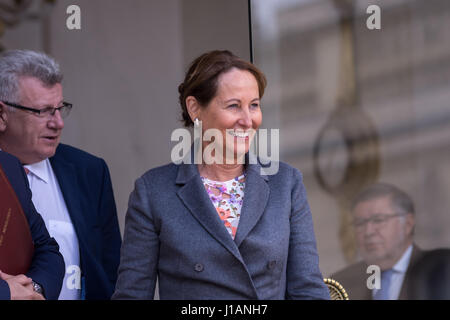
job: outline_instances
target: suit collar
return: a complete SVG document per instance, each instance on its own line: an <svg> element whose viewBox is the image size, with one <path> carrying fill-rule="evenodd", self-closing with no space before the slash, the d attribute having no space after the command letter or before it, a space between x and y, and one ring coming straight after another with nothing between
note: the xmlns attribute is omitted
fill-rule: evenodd
<svg viewBox="0 0 450 320"><path fill-rule="evenodd" d="M196 164L194 164L193 157L193 148L191 148L191 153L187 155L179 166L178 172L176 180L176 184L186 184L189 180L200 174L199 173L198 168ZM263 180L268 181L269 177L264 173L265 167L261 165L260 161L255 155L251 153L247 153L245 157L245 169L247 174L258 174Z"/></svg>
<svg viewBox="0 0 450 320"><path fill-rule="evenodd" d="M192 215L213 238L214 238L233 254L238 260L243 261L239 251L236 245L224 227L222 222L217 213L205 189L195 164L183 164L179 166L177 182L179 184L183 184L177 193L177 195Z"/></svg>
<svg viewBox="0 0 450 320"><path fill-rule="evenodd" d="M248 164L246 172L246 176L243 205L241 211L240 219L235 239L237 246L241 246L240 245L260 219L265 209L269 198L270 190L267 183L268 177L264 175L261 175L259 164Z"/></svg>
<svg viewBox="0 0 450 320"><path fill-rule="evenodd" d="M199 173L197 165L192 163L190 164L183 163L179 165L178 166L178 172L176 180L176 184L180 184L183 185L187 183L192 179L199 175Z"/></svg>
<svg viewBox="0 0 450 320"><path fill-rule="evenodd" d="M39 162L27 165L23 165L23 167L28 169L30 172L32 174L42 181L47 184L49 183L49 178L50 174L49 169L50 171L50 163L48 159L49 158L46 159Z"/></svg>
<svg viewBox="0 0 450 320"><path fill-rule="evenodd" d="M247 173L249 173L257 175L266 182L270 180L267 174L265 174L265 166L261 165L261 163L257 156L252 153L247 153L246 156L245 160L246 164L246 169Z"/></svg>
<svg viewBox="0 0 450 320"><path fill-rule="evenodd" d="M80 245L84 242L82 235L85 235L89 234L87 230L86 224L83 218L83 210L78 192L82 189L79 183L75 166L73 163L66 161L58 147L54 156L49 159L53 170L59 185L73 225L77 234Z"/></svg>
<svg viewBox="0 0 450 320"><path fill-rule="evenodd" d="M246 164L246 176L243 205L241 211L240 219L234 242L223 226L223 222L220 219L205 190L196 164L179 164L176 183L182 186L177 194L191 213L208 232L226 247L241 260L242 259L237 249L262 216L268 201L270 191L267 182L269 180L268 175L261 175L261 166L258 161L256 164ZM248 153L245 158L248 160Z"/></svg>
<svg viewBox="0 0 450 320"><path fill-rule="evenodd" d="M407 268L398 299L401 300L408 300L409 298L409 291L408 284L411 280L410 279L410 271L412 266L422 257L424 253L422 249L420 249L417 245L413 243L413 246L410 260Z"/></svg>
<svg viewBox="0 0 450 320"><path fill-rule="evenodd" d="M257 166L248 165L246 169L246 184L244 192L244 199L239 223L234 241L224 226L205 189L200 177L196 164L180 164L178 168L176 183L181 186L177 193L177 195L190 213L206 231L233 255L238 259L247 271L254 292L257 298L259 294L253 284L250 274L238 248L262 216L268 200L269 194L269 188L266 182L267 178L263 178L260 174Z"/></svg>
<svg viewBox="0 0 450 320"><path fill-rule="evenodd" d="M424 252L420 247L413 243L413 248L410 260L409 266L411 266L413 265L423 256Z"/></svg>
<svg viewBox="0 0 450 320"><path fill-rule="evenodd" d="M411 245L407 247L407 248L404 252L400 258L395 264L392 268L395 272L402 273L406 273L407 270L410 263L412 253L413 249L413 245L411 243Z"/></svg>

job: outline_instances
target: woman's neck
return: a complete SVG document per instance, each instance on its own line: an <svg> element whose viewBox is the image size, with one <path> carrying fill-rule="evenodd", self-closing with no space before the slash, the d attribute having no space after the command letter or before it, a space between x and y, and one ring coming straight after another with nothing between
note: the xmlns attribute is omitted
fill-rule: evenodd
<svg viewBox="0 0 450 320"><path fill-rule="evenodd" d="M244 164L234 164L230 165L226 164L213 164L209 165L203 164L198 164L198 168L200 175L214 181L228 181L243 174L244 172Z"/></svg>

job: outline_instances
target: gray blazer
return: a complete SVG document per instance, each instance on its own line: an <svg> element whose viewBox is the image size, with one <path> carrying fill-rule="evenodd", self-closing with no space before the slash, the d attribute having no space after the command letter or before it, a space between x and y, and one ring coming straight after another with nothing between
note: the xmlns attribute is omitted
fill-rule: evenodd
<svg viewBox="0 0 450 320"><path fill-rule="evenodd" d="M235 239L230 236L219 217L203 185L196 164L170 164L150 170L136 181L134 191L130 194L118 278L113 299L153 299L157 276L159 283L159 296L163 299L330 299L320 271L312 220L301 173L287 164L280 163L278 174L267 176L260 174L260 163L246 165L246 185L240 220Z"/></svg>

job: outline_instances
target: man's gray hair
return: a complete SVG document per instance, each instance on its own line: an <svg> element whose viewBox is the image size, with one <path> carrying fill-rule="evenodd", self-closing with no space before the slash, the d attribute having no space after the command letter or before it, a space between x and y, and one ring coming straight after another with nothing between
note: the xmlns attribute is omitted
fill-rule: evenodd
<svg viewBox="0 0 450 320"><path fill-rule="evenodd" d="M415 214L414 204L410 197L406 193L395 186L390 184L384 183L376 183L369 186L359 193L353 200L351 206L352 211L359 203L378 198L388 196L390 197L392 205L400 212L397 213L411 214Z"/></svg>
<svg viewBox="0 0 450 320"><path fill-rule="evenodd" d="M62 82L63 77L58 64L54 59L43 53L27 50L10 50L0 54L0 101L5 101L15 103L19 103L20 98L19 85L19 81L20 77L31 77L36 78L42 82L44 86L51 87L58 83Z"/></svg>

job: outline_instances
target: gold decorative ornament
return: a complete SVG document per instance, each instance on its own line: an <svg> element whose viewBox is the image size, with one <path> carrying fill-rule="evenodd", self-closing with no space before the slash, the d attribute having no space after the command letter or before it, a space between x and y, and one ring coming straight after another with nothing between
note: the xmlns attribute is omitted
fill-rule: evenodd
<svg viewBox="0 0 450 320"><path fill-rule="evenodd" d="M331 300L349 300L348 294L347 293L343 286L338 282L337 281L330 278L324 278L324 281L327 286L329 290Z"/></svg>

